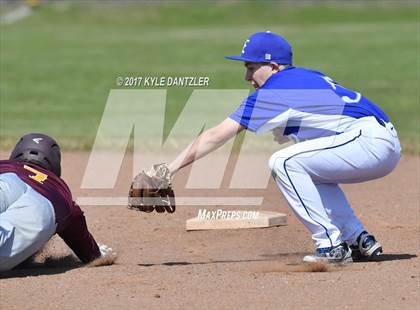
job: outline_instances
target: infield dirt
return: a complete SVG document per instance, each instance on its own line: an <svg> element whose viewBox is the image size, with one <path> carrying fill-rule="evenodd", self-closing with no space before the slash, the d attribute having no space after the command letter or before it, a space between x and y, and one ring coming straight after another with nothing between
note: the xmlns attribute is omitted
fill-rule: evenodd
<svg viewBox="0 0 420 310"><path fill-rule="evenodd" d="M83 206L91 232L97 241L107 244L119 253L114 265L97 267L83 267L71 256L63 242L58 238L53 238L43 254L47 264L34 263L0 275L0 309L326 309L418 309L420 304L419 287L419 231L419 196L420 157L403 156L397 169L390 175L382 179L366 183L343 186L348 198L365 225L383 243L384 253L377 262L357 262L343 266L321 265L304 265L301 261L302 256L314 250L307 230L297 220L272 182L266 190L260 192L264 197L264 203L256 209L282 212L288 214L288 226L260 229L186 232L185 227L186 219L196 216L198 208L181 206L171 215L137 213L120 206ZM98 195L98 191L80 190L81 179L88 159L88 153L69 153L64 156L64 177L76 196ZM131 166L124 164L114 192L125 196L131 177ZM181 191L187 171L175 179L175 190ZM229 190L220 189L219 195L229 195ZM202 191L203 196L211 195L210 191Z"/></svg>

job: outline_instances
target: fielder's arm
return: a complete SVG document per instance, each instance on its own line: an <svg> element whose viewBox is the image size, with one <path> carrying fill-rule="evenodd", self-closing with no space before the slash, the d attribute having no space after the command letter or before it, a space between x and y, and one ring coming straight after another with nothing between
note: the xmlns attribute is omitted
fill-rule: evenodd
<svg viewBox="0 0 420 310"><path fill-rule="evenodd" d="M172 176L174 174L180 169L190 164L215 150L224 144L233 137L246 128L228 117L218 125L205 131L200 135L173 161L168 166Z"/></svg>

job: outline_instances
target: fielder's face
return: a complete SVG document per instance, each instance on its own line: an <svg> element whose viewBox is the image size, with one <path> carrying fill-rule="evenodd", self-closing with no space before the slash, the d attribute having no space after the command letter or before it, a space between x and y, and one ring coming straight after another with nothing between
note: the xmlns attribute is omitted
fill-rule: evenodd
<svg viewBox="0 0 420 310"><path fill-rule="evenodd" d="M245 76L245 80L248 81L257 89L261 87L271 75L279 71L278 68L278 64L272 63L257 63L245 62L246 72Z"/></svg>

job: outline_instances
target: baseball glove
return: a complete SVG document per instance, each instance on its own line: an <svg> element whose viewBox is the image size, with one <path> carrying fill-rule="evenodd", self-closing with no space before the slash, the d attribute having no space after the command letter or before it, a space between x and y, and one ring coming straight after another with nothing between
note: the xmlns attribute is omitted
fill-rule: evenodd
<svg viewBox="0 0 420 310"><path fill-rule="evenodd" d="M142 172L136 176L131 184L128 197L128 208L134 210L141 211L149 213L155 210L159 213L167 212L172 214L176 209L174 192L171 185L170 174L169 167L165 164L158 164L153 166L149 172Z"/></svg>

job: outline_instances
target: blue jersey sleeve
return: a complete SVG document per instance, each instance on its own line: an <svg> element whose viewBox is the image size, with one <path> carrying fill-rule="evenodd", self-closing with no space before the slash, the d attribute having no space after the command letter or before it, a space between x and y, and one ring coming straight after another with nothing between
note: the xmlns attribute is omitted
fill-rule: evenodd
<svg viewBox="0 0 420 310"><path fill-rule="evenodd" d="M251 120L252 115L255 105L257 94L257 92L255 92L249 96L243 100L243 101L239 106L229 117L243 126L247 129L255 132L254 124ZM252 127L249 126L251 125Z"/></svg>

